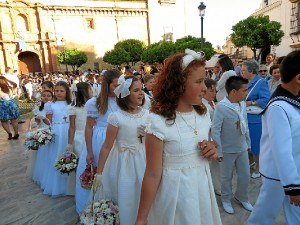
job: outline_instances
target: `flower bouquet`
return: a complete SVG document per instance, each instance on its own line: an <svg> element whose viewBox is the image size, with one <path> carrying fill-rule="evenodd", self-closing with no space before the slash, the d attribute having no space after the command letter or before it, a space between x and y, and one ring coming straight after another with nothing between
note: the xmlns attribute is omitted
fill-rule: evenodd
<svg viewBox="0 0 300 225"><path fill-rule="evenodd" d="M38 130L30 132L27 133L25 142L25 146L27 149L38 150L39 146L49 144L47 143L54 142L54 135L52 132L50 127L48 128L38 129Z"/></svg>
<svg viewBox="0 0 300 225"><path fill-rule="evenodd" d="M56 160L55 165L56 169L58 170L63 174L67 173L69 176L69 173L76 170L78 164L78 160L79 160L75 153L71 152L65 152L59 156L58 157Z"/></svg>
<svg viewBox="0 0 300 225"><path fill-rule="evenodd" d="M94 170L95 172L97 168L92 165L87 165L85 170L84 171L80 176L79 178L80 180L81 187L85 189L90 190L93 184L94 176Z"/></svg>
<svg viewBox="0 0 300 225"><path fill-rule="evenodd" d="M103 225L120 225L119 212L118 206L112 201L111 200L103 199L104 200L95 201L94 203L94 201L87 205L80 217L80 219L81 225L88 225L92 224Z"/></svg>

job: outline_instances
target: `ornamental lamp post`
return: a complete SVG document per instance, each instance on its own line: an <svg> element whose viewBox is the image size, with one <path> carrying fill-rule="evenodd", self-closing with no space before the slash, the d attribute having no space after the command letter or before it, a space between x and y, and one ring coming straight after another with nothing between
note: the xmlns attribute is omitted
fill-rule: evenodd
<svg viewBox="0 0 300 225"><path fill-rule="evenodd" d="M199 15L201 19L201 51L203 51L204 47L203 31L203 18L205 15L206 4L205 6L202 1L198 7L199 13Z"/></svg>
<svg viewBox="0 0 300 225"><path fill-rule="evenodd" d="M63 45L64 56L64 60L66 68L66 72L68 72L68 68L66 60L66 53L65 42L66 42L64 38L62 38L61 41Z"/></svg>

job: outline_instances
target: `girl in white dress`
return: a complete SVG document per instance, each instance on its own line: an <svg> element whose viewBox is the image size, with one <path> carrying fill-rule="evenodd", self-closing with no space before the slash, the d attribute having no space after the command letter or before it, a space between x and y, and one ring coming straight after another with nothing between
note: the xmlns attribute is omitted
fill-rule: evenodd
<svg viewBox="0 0 300 225"><path fill-rule="evenodd" d="M141 80L135 77L127 77L121 76L118 83L120 84L115 90L117 97L117 103L120 109L109 116L108 121L108 126L105 140L101 150L94 185L100 187L103 177L103 189L105 196L117 203L119 207L120 224L125 225L133 225L137 214L140 197L141 186L146 165L145 152L145 147L144 130L149 111L140 107L143 103L144 97Z"/></svg>
<svg viewBox="0 0 300 225"><path fill-rule="evenodd" d="M90 99L93 95L92 89L89 84L84 82L79 82L81 83L74 84L72 88L73 101L71 105L69 106L68 111L69 118L70 124L68 132L68 144L65 150L66 151L74 152L78 157L80 156L83 146L85 142L84 132L86 123L86 114L87 116L86 110L84 106L88 99ZM67 195L75 195L75 181L76 173L73 172L69 174L67 188Z"/></svg>
<svg viewBox="0 0 300 225"><path fill-rule="evenodd" d="M94 164L92 165L97 166L98 162L99 153L105 138L107 125L107 119L109 114L117 110L117 107L114 90L118 85L118 79L121 74L118 70L108 70L103 74L103 79L102 86L100 94L97 99L94 97L88 100L85 106L87 113L86 123L85 130L85 141L86 145L84 145L81 154L80 154L78 166L76 172L76 191L75 196L76 206L76 210L79 215L81 214L88 200L90 194L90 190L87 190L81 187L80 180L79 178L85 169L87 165Z"/></svg>
<svg viewBox="0 0 300 225"><path fill-rule="evenodd" d="M209 141L209 131L211 124L209 114L201 101L206 89L204 82L205 76L205 62L202 58L202 55L187 49L185 53L175 54L166 60L164 66L153 87L153 99L149 121L146 130L146 154L147 164L142 186L141 199L138 214L135 225L142 225L217 225L221 224L218 206L215 197L208 160L219 158L213 141Z"/></svg>
<svg viewBox="0 0 300 225"><path fill-rule="evenodd" d="M32 151L31 150L32 154L36 154L35 160L32 165L33 169L32 179L38 184L40 185L43 178L45 166L45 163L44 163L46 155L46 145L39 147L38 151ZM43 121L43 117L44 119L46 115L45 111L45 107L44 107L46 103L53 100L53 92L50 90L44 90L42 93L41 98L41 102L40 106L34 109L34 114L36 123L39 123L39 128L42 128L48 126Z"/></svg>
<svg viewBox="0 0 300 225"><path fill-rule="evenodd" d="M45 106L46 117L48 118L52 125L52 131L55 135L55 141L47 145L46 148L47 154L45 160L45 172L42 183L42 187L44 190L44 194L52 196L62 196L67 195L67 181L68 175L66 174L62 175L55 167L55 162L57 158L64 150L68 144L66 136L68 132L69 124L69 120L67 112L68 105L71 103L71 97L69 87L67 83L63 81L56 82L54 93L54 101L46 103Z"/></svg>

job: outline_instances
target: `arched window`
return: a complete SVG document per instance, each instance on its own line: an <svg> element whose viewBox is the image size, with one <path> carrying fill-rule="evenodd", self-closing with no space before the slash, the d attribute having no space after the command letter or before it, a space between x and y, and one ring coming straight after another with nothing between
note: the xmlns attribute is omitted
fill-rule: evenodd
<svg viewBox="0 0 300 225"><path fill-rule="evenodd" d="M20 32L29 31L29 28L27 18L25 15L21 14L19 14L16 19L17 31Z"/></svg>

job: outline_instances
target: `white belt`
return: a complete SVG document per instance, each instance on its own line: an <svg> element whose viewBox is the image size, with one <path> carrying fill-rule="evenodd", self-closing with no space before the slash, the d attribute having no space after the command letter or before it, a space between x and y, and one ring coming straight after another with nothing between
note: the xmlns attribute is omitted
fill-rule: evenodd
<svg viewBox="0 0 300 225"><path fill-rule="evenodd" d="M205 159L203 159L199 151L191 154L185 155L167 155L169 156L164 155L163 158L163 168L166 169L170 168L171 169L181 169L198 167L202 167L204 168L208 163L209 162Z"/></svg>

